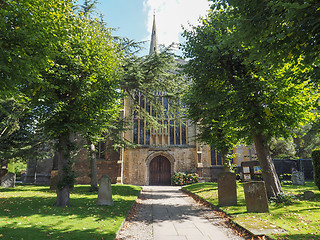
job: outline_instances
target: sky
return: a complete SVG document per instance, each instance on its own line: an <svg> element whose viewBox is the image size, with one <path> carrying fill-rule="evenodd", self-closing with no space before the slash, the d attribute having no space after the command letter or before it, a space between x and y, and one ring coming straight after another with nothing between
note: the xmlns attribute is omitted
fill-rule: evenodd
<svg viewBox="0 0 320 240"><path fill-rule="evenodd" d="M137 42L148 41L143 45L146 49L141 52L142 55L148 54L149 50L153 18L153 14L155 13L156 19L156 23L158 44L162 44L168 46L172 43L182 43L184 40L181 35L182 31L182 26L189 29L189 24L194 25L198 25L199 21L199 17L204 16L209 8L209 4L208 0L100 0L97 6L98 10L104 15L104 19L107 23L107 26L115 29L113 35L129 38Z"/></svg>

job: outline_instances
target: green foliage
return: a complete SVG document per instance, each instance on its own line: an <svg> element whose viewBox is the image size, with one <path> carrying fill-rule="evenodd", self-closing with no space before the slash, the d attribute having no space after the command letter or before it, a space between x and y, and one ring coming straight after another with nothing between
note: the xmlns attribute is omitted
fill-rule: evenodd
<svg viewBox="0 0 320 240"><path fill-rule="evenodd" d="M320 147L320 137L319 133L320 123L319 117L316 121L306 125L302 126L301 129L295 130L294 132L296 136L294 138L294 144L296 153L296 157L303 159L307 159L306 158L310 159L311 157L312 150Z"/></svg>
<svg viewBox="0 0 320 240"><path fill-rule="evenodd" d="M197 173L187 173L177 172L179 173L174 173L171 178L171 184L173 185L177 185L181 186L186 185L197 183L198 183L199 179L199 177Z"/></svg>
<svg viewBox="0 0 320 240"><path fill-rule="evenodd" d="M263 177L267 184L268 196L273 196L282 190L278 180L272 163L268 144L272 138L288 138L292 133L292 129L297 128L315 119L317 114L315 110L319 96L318 87L310 81L311 66L304 66L303 57L298 56L295 60L285 61L277 67L264 68L264 56L258 56L255 51L256 46L249 41L242 41L241 36L243 29L238 26L239 22L248 18L246 5L240 4L243 12L239 13L234 7L227 4L222 8L220 3L230 1L215 1L212 6L206 18L201 20L201 24L189 31L184 31L183 35L187 38L186 44L182 45L185 57L190 59L185 66L185 72L193 81L186 96L186 104L188 108L188 115L194 123L200 123L200 139L215 146L223 153L227 153L230 148L240 142L250 144L254 141L259 159L261 163ZM256 1L257 9L262 9ZM261 14L258 10L254 9L257 13ZM251 27L246 21L245 25ZM256 40L261 44L260 39ZM265 0L264 4L269 4Z"/></svg>
<svg viewBox="0 0 320 240"><path fill-rule="evenodd" d="M313 172L314 170L314 181L316 185L319 189L320 191L320 149L314 149L312 152Z"/></svg>
<svg viewBox="0 0 320 240"><path fill-rule="evenodd" d="M272 197L268 200L272 203L273 203L277 205L281 204L282 205L289 205L293 204L293 200L292 202L293 196L291 194L279 193L276 197Z"/></svg>
<svg viewBox="0 0 320 240"><path fill-rule="evenodd" d="M320 15L319 11L320 3L317 1L292 1L288 0L271 2L266 0L262 1L238 0L225 1L232 6L231 11L237 18L234 23L237 25L237 38L240 42L251 46L251 59L259 59L263 61L262 67L266 69L282 66L288 62L298 62L301 57L303 64L299 67L302 72L306 65L310 67L312 72L309 76L315 81L318 82L319 67L318 69L319 59L319 48L320 50L319 39Z"/></svg>
<svg viewBox="0 0 320 240"><path fill-rule="evenodd" d="M25 161L31 158L41 158L46 156L52 152L47 148L51 145L45 138L34 122L36 122L31 110L30 105L26 99L19 97L15 98L10 98L3 100L0 99L0 159L5 159L10 160L19 159ZM47 149L44 151L45 145Z"/></svg>
<svg viewBox="0 0 320 240"><path fill-rule="evenodd" d="M55 53L56 44L61 40L61 27L65 22L72 5L71 4L72 0L59 0L55 1L35 0L25 0L21 1L1 1L0 6L0 74L1 78L0 93L0 98L15 94L19 89L17 85L27 85L28 83L37 81L37 77L40 70L46 67L48 58L52 57Z"/></svg>
<svg viewBox="0 0 320 240"><path fill-rule="evenodd" d="M272 157L272 158L285 159L294 159L296 154L293 139L294 138L290 137L286 139L282 138L272 138L270 142L270 149Z"/></svg>
<svg viewBox="0 0 320 240"><path fill-rule="evenodd" d="M14 162L14 167L15 175L16 173L17 177L20 177L22 172L22 171L26 171L27 166L26 162L21 161L17 160L15 161Z"/></svg>
<svg viewBox="0 0 320 240"><path fill-rule="evenodd" d="M308 80L297 72L293 65L289 64L273 72L265 73L256 66L257 62L250 61L248 57L251 52L250 46L237 44L236 26L232 23L237 17L232 15L232 11L228 9L223 12L211 11L207 18L203 20L201 25L190 31L185 31L183 35L187 38L187 42L183 47L185 56L190 59L185 68L186 73L194 79L186 98L187 104L190 108L189 115L194 122L200 122L201 137L207 141L213 141L219 150L236 144L240 139L244 139L250 144L252 133L262 133L269 140L273 137L286 137L290 135L290 130L301 123L313 118L311 111L317 98L316 89L308 85Z"/></svg>

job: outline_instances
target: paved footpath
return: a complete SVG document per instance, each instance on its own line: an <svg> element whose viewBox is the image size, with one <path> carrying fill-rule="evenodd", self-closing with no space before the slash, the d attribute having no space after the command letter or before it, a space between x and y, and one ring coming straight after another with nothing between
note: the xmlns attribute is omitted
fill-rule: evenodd
<svg viewBox="0 0 320 240"><path fill-rule="evenodd" d="M235 234L232 230L223 225L224 220L209 208L199 204L190 197L181 191L180 187L170 186L144 186L141 195L133 215L125 224L117 239L165 240L217 240L232 239L236 240L243 239Z"/></svg>

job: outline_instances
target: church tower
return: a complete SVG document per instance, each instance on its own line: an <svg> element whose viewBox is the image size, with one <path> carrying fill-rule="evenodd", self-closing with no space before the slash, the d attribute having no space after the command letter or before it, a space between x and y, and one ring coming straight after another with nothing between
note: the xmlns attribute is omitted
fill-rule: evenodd
<svg viewBox="0 0 320 240"><path fill-rule="evenodd" d="M149 54L150 55L154 52L158 52L158 45L157 40L156 29L155 14L153 16L153 24L151 36L151 40Z"/></svg>

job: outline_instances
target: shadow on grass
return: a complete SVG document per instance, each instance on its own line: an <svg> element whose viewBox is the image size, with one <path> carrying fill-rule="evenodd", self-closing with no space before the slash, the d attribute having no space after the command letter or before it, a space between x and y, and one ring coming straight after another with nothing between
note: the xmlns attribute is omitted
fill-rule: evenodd
<svg viewBox="0 0 320 240"><path fill-rule="evenodd" d="M207 183L201 183L189 185L182 187L186 190L195 193L202 192L206 192L211 191L218 190L217 184L215 183L209 183L205 182Z"/></svg>
<svg viewBox="0 0 320 240"><path fill-rule="evenodd" d="M291 234L289 235L278 235L276 236L278 240L279 239L294 240L320 240L320 235L318 234Z"/></svg>
<svg viewBox="0 0 320 240"><path fill-rule="evenodd" d="M35 187L35 188L28 186L29 190L34 192L33 196L20 194L22 189L16 189L17 195L5 197L0 198L0 216L5 216L11 218L22 216L28 216L37 215L41 216L56 215L66 216L72 214L80 218L86 217L91 214L99 215L99 218L119 216L122 217L127 214L140 190L134 186L114 185L116 186L112 186L114 206L96 206L98 196L97 192L89 192L90 186L78 186L71 192L70 199L70 207L63 208L54 206L56 199L56 195L55 191L47 189L43 191L43 188ZM44 191L52 194L42 196L36 194L41 194ZM11 195L12 189L4 189L6 190L1 192L7 192Z"/></svg>
<svg viewBox="0 0 320 240"><path fill-rule="evenodd" d="M23 192L38 191L49 192L53 190L50 190L48 186L44 186L24 185L16 185L16 187L14 188L4 188L0 187L0 192Z"/></svg>
<svg viewBox="0 0 320 240"><path fill-rule="evenodd" d="M50 227L43 226L31 225L27 227L20 227L15 222L14 224L10 224L5 227L0 228L0 237L2 240L9 239L38 240L36 239L60 239L58 238L67 239L114 239L116 234L114 233L99 233L99 229L92 229L74 230L70 230L73 228L54 229Z"/></svg>
<svg viewBox="0 0 320 240"><path fill-rule="evenodd" d="M41 192L54 193L57 191L55 190L50 190L50 187L48 186L25 185L23 185L19 184L14 188L4 188L0 187L0 192L27 192L34 191ZM119 195L124 196L137 195L141 191L135 188L135 186L127 185L112 185L112 191L113 195ZM98 191L94 192L90 191L90 186L88 185L76 185L74 189L72 191L71 189L71 194L79 194L92 195L96 195Z"/></svg>

